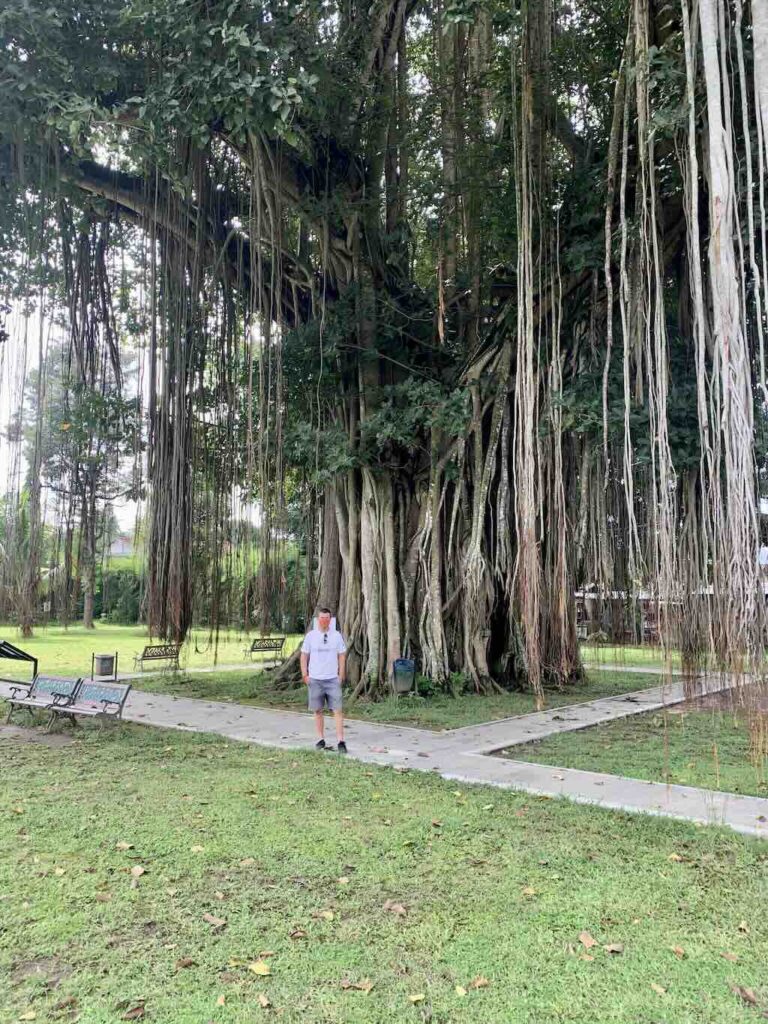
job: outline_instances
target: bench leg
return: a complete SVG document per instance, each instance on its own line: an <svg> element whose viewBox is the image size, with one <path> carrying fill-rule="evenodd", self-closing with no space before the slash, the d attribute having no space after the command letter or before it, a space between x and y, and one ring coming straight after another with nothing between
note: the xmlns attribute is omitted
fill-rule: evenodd
<svg viewBox="0 0 768 1024"><path fill-rule="evenodd" d="M7 724L11 722L11 718L15 709L15 705L13 703L9 703L9 709L5 720Z"/></svg>

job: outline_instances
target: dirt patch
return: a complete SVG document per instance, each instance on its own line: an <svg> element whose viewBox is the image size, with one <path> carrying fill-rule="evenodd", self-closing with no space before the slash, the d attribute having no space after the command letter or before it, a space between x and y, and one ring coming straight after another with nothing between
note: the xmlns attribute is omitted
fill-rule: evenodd
<svg viewBox="0 0 768 1024"><path fill-rule="evenodd" d="M11 977L13 984L17 986L29 981L41 983L48 989L52 989L56 987L67 977L72 973L72 967L54 957L49 957L23 961L14 966Z"/></svg>
<svg viewBox="0 0 768 1024"><path fill-rule="evenodd" d="M1 724L0 729L0 739L25 744L41 744L55 749L72 743L74 739L71 735L60 733L47 733L38 728Z"/></svg>
<svg viewBox="0 0 768 1024"><path fill-rule="evenodd" d="M724 711L740 716L768 715L768 685L760 683L753 683L693 698L681 703L669 707L665 710L671 714L680 714L688 712L717 711Z"/></svg>

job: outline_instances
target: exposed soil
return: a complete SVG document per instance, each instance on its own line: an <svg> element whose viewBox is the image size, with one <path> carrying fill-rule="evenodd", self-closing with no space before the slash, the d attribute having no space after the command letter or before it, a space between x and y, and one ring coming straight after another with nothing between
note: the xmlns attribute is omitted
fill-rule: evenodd
<svg viewBox="0 0 768 1024"><path fill-rule="evenodd" d="M19 743L35 743L54 748L58 748L72 743L74 738L70 734L60 733L46 733L42 728L27 727L5 724L0 724L0 740L4 740Z"/></svg>

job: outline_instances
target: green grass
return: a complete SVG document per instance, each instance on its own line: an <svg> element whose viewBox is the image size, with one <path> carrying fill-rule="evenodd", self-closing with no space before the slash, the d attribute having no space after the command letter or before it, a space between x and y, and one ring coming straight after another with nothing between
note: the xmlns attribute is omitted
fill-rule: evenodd
<svg viewBox="0 0 768 1024"><path fill-rule="evenodd" d="M662 647L649 645L639 646L603 644L598 645L583 643L581 647L582 656L586 664L599 664L603 663L623 665L629 667L642 667L651 666L660 668L666 665ZM672 652L671 659L673 667L680 667L680 657L677 652Z"/></svg>
<svg viewBox="0 0 768 1024"><path fill-rule="evenodd" d="M636 778L760 796L768 795L765 760L756 760L751 756L749 722L745 716L727 712L694 710L678 713L653 712L586 729L551 737L543 741L506 749L500 755L516 759L566 767L621 774Z"/></svg>
<svg viewBox="0 0 768 1024"><path fill-rule="evenodd" d="M395 723L431 729L451 729L536 711L535 701L531 693L512 692L501 695L480 696L466 693L455 697L440 694L424 698L391 698L376 702L364 701L346 702L345 711L349 717L372 722ZM229 672L175 676L169 673L132 681L139 689L210 700L228 700L251 705L300 711L306 710L306 692L303 686L287 690L274 690L270 672ZM546 695L547 707L556 707L637 690L658 684L658 676L597 672L584 683L564 691L549 691Z"/></svg>
<svg viewBox="0 0 768 1024"><path fill-rule="evenodd" d="M0 808L1 1022L79 1019L80 1024L112 1024L142 1004L146 1021L167 1024L251 1024L264 1021L382 1024L404 1021L461 1024L659 1024L731 1024L760 1018L731 988L753 988L762 1008L768 1007L767 846L729 833L482 788L460 787L430 775L367 768L329 755L279 752L203 737L128 726L100 737L86 725L77 741L59 749L1 739L6 787ZM271 975L260 978L248 969L265 952ZM579 936L586 931L598 942L586 958ZM342 988L368 979L371 992ZM384 908L388 899L405 908L404 916ZM227 922L220 929L204 920L206 913ZM624 951L613 955L602 947L618 943ZM260 1008L260 994L271 1002L269 1013Z"/></svg>
<svg viewBox="0 0 768 1024"><path fill-rule="evenodd" d="M118 668L121 673L133 672L133 656L141 653L144 646L152 642L145 627L98 624L94 630L86 630L80 626L73 626L67 629L57 626L36 628L34 638L23 640L14 626L0 626L0 639L5 639L39 659L39 671L50 674L81 675L90 673L92 653L118 653ZM243 649L249 642L249 637L235 631L220 633L217 651L209 640L207 631L197 629L193 631L182 650L180 660L181 668L187 668L244 663ZM21 663L0 659L0 676L26 679L30 678L30 668ZM288 656L300 642L300 636L292 635L287 637L284 651Z"/></svg>

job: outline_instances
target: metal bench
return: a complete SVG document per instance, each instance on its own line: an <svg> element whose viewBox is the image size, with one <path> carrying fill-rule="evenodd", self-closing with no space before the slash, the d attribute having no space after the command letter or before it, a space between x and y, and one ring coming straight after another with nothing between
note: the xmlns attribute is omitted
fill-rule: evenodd
<svg viewBox="0 0 768 1024"><path fill-rule="evenodd" d="M54 695L54 700L49 709L51 713L49 729L57 718L69 719L74 725L78 716L98 718L101 726L108 720L120 721L125 703L131 688L131 684L109 683L86 680L81 682L72 696Z"/></svg>
<svg viewBox="0 0 768 1024"><path fill-rule="evenodd" d="M278 662L282 659L282 654L285 641L285 636L273 637L255 638L248 647L244 648L244 656L250 656L251 661L256 660L255 655L261 655L258 661L265 661L270 660ZM272 658L266 657L271 654Z"/></svg>
<svg viewBox="0 0 768 1024"><path fill-rule="evenodd" d="M143 671L145 662L162 661L166 661L170 663L164 667L179 670L179 657L181 646L180 644L163 644L161 645L149 645L145 647L141 655L134 656L134 668L139 668Z"/></svg>
<svg viewBox="0 0 768 1024"><path fill-rule="evenodd" d="M6 722L10 722L13 712L19 708L27 710L31 716L38 710L49 710L57 699L67 700L72 698L83 679L77 678L37 675L30 686L23 684L11 687L11 695L8 699L9 709Z"/></svg>

